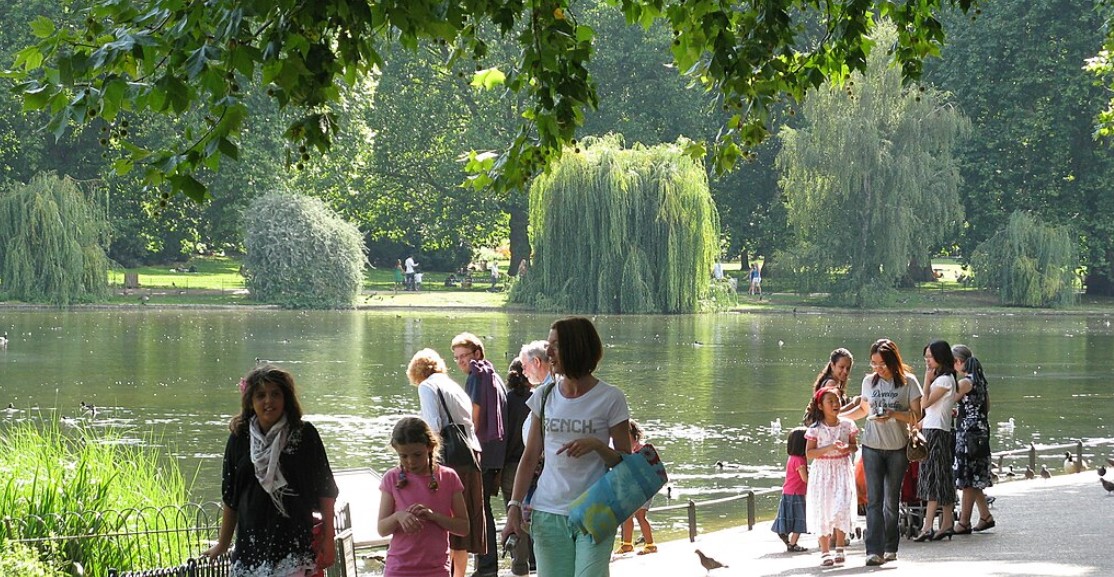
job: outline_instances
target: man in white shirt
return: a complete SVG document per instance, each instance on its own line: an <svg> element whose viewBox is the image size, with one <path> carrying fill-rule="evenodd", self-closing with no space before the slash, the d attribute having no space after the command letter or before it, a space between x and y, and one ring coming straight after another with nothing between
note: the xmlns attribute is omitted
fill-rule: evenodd
<svg viewBox="0 0 1114 577"><path fill-rule="evenodd" d="M416 291L416 281L415 277L416 269L419 265L414 260L412 256L408 256L404 263L404 267L406 290L411 291Z"/></svg>

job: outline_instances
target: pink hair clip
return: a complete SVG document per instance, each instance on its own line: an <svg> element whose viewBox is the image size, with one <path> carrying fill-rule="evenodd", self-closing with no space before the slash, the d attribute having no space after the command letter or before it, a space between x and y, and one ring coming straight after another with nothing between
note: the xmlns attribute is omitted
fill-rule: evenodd
<svg viewBox="0 0 1114 577"><path fill-rule="evenodd" d="M247 388L248 384L245 378L241 378L238 384L238 387L241 394L244 394Z"/></svg>

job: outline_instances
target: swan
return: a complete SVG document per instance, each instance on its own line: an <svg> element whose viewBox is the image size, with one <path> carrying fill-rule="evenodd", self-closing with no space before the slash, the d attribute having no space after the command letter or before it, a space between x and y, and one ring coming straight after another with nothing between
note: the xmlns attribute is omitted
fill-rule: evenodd
<svg viewBox="0 0 1114 577"><path fill-rule="evenodd" d="M997 428L1003 431L1012 432L1015 428L1015 419L1011 416L1007 421L999 422L997 424Z"/></svg>
<svg viewBox="0 0 1114 577"><path fill-rule="evenodd" d="M4 332L2 336L0 336L0 348L7 348L9 341L9 337L7 332Z"/></svg>
<svg viewBox="0 0 1114 577"><path fill-rule="evenodd" d="M772 433L776 435L781 433L782 429L782 425L780 416L773 421L771 421L770 426Z"/></svg>

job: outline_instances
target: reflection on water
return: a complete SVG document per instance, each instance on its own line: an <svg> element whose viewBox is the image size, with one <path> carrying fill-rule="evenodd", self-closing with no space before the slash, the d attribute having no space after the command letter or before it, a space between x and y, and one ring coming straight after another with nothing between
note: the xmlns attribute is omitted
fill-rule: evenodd
<svg viewBox="0 0 1114 577"><path fill-rule="evenodd" d="M0 407L15 404L16 410L0 412L0 424L26 418L75 418L92 427L119 427L132 442L166 445L190 479L196 470L195 499L215 499L228 419L238 411L237 380L259 360L273 361L295 373L306 417L320 429L335 468L370 466L383 471L394 464L387 437L399 416L418 412L417 394L404 377L406 364L415 350L430 345L449 359L449 341L465 329L483 337L495 366L505 367L523 342L544 338L554 317L514 313L395 312L145 311L2 312L0 328L13 337L7 350L0 350ZM633 412L670 466L673 502L735 495L747 487L780 486L784 461L784 436L800 419L812 381L833 347L846 346L857 356L852 389L866 372L866 351L872 341L884 335L897 341L917 375L923 374L920 349L934 337L969 344L984 363L992 386L992 422L1015 418L1013 431L998 430L995 449L1024 447L1034 437L1045 443L1112 437L1104 417L1113 395L1107 383L1114 372L1114 333L1107 317L884 315L727 315L596 317L606 351L598 375L626 391ZM700 514L705 528L737 520L746 510L742 504ZM81 402L96 404L97 417L82 416ZM761 500L759 510L769 514L776 506L776 499ZM660 523L683 526L683 514Z"/></svg>

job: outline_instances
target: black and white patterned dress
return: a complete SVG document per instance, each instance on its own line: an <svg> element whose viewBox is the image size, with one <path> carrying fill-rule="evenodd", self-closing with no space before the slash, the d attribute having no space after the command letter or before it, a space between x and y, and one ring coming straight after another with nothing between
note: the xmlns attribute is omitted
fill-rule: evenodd
<svg viewBox="0 0 1114 577"><path fill-rule="evenodd" d="M971 373L966 378L972 382L972 389L957 402L958 412L955 433L954 475L956 488L960 489L969 488L983 489L992 486L991 472L990 430L988 418L988 389L986 381Z"/></svg>

